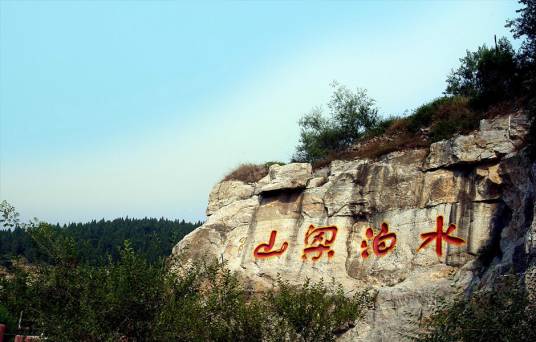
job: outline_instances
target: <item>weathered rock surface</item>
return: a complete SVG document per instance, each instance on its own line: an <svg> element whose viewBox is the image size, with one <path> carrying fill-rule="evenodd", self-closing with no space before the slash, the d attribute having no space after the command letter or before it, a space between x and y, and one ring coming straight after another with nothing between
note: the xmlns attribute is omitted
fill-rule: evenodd
<svg viewBox="0 0 536 342"><path fill-rule="evenodd" d="M528 128L528 124L525 117L520 113L514 113L514 114L498 118L494 120L482 120L480 124L480 130L472 134L459 136L432 144L430 148L430 153L426 161L424 168L431 169L450 166L462 163L477 163L489 160L495 160L503 156L516 151L524 142L524 138Z"/></svg>
<svg viewBox="0 0 536 342"><path fill-rule="evenodd" d="M272 191L282 190L301 189L306 187L307 181L311 178L312 172L312 168L310 164L306 163L294 163L290 164L282 165L275 164L269 167L269 171L267 176L259 181L255 190L256 194L269 192Z"/></svg>
<svg viewBox="0 0 536 342"><path fill-rule="evenodd" d="M377 290L375 308L364 323L344 334L340 340L394 341L403 340L406 333L428 313L437 300L465 291L472 286L489 282L509 270L536 272L531 260L536 253L536 232L534 199L536 167L520 152L527 126L526 118L520 113L481 122L479 131L433 144L429 149L395 152L376 160L333 161L329 167L313 172L309 164L274 165L267 176L254 185L237 182L219 182L210 195L206 223L190 234L174 248L173 253L191 259L213 256L228 260L230 268L240 273L259 290L271 286L277 275L292 282L333 278L349 291L371 287ZM439 254L434 239L429 245L419 248L425 240L420 234L435 232L439 216L443 218L443 233L452 224L449 235L463 239L460 245L441 240ZM393 235L378 241L376 251L372 248L374 238L367 237L367 228L371 227L376 238L383 223ZM270 241L273 230L277 236Z"/></svg>
<svg viewBox="0 0 536 342"><path fill-rule="evenodd" d="M206 212L207 216L211 215L220 209L238 200L246 199L252 196L255 189L254 185L246 184L240 181L222 181L214 186L209 196L209 203Z"/></svg>

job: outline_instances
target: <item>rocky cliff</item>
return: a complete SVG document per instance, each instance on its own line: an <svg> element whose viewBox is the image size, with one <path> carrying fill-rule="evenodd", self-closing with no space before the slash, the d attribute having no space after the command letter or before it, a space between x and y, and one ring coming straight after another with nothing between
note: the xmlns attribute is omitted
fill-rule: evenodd
<svg viewBox="0 0 536 342"><path fill-rule="evenodd" d="M429 149L410 150L391 153L376 160L333 161L327 168L313 170L310 164L271 165L268 175L256 183L246 184L240 181L223 181L215 185L210 195L205 224L190 234L174 248L173 253L187 259L215 256L227 260L230 268L238 272L258 290L271 286L277 275L292 282L335 278L348 292L371 287L377 290L375 306L364 323L344 334L342 340L365 339L375 341L401 340L410 326L426 316L437 300L493 282L495 278L507 272L535 274L531 261L536 249L536 225L533 220L536 165L528 161L522 149L528 124L524 115L519 112L489 120L482 120L479 131L432 144Z"/></svg>

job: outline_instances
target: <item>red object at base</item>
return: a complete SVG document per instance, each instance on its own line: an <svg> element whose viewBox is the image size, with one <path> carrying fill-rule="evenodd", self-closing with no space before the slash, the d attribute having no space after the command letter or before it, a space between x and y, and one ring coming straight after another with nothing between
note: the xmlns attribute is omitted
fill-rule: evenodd
<svg viewBox="0 0 536 342"><path fill-rule="evenodd" d="M21 335L16 335L14 341L15 342L23 342L23 336Z"/></svg>
<svg viewBox="0 0 536 342"><path fill-rule="evenodd" d="M2 324L0 324L0 342L3 342L4 340L4 335L6 331L6 325Z"/></svg>

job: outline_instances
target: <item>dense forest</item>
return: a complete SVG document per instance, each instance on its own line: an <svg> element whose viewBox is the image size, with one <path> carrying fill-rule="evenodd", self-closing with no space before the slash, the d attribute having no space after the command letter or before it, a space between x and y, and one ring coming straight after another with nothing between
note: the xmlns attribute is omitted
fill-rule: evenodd
<svg viewBox="0 0 536 342"><path fill-rule="evenodd" d="M115 262L119 256L119 249L123 244L127 239L136 253L142 255L150 262L155 262L161 258L169 256L173 246L187 234L203 223L201 222L190 223L183 220L175 220L150 218L136 219L127 217L110 220L95 220L85 223L73 223L62 225L50 225L51 229L71 237L76 243L79 256L81 262L93 265L99 265L107 262L109 257ZM38 261L48 261L48 256L39 249L34 240L26 229L20 225L16 225L5 230L0 230L0 263L4 266L10 266L12 257L17 256L22 256L32 263Z"/></svg>

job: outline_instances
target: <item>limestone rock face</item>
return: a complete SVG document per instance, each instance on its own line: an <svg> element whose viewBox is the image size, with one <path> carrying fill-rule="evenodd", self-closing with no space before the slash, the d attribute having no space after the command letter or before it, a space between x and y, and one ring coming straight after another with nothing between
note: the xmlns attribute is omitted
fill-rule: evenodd
<svg viewBox="0 0 536 342"><path fill-rule="evenodd" d="M254 192L254 185L246 184L240 181L222 181L214 186L209 196L209 203L206 212L207 216L211 215L220 209L238 200L246 199L252 196Z"/></svg>
<svg viewBox="0 0 536 342"><path fill-rule="evenodd" d="M521 112L506 116L482 121L478 131L433 144L429 149L395 152L374 160L333 161L328 168L313 171L310 164L273 165L267 176L254 185L230 181L218 183L210 194L205 224L191 233L174 248L173 253L192 260L209 256L226 259L231 269L238 272L260 291L271 286L278 276L298 284L308 278L315 280L335 278L348 291L374 288L377 292L375 307L363 323L341 336L340 340L395 341L404 340L411 328L429 313L438 298L446 298L464 291L475 285L490 283L508 269L536 270L527 256L536 254L536 232L534 198L536 166L531 164L521 149L528 122ZM439 230L453 239L439 239L435 235Z"/></svg>
<svg viewBox="0 0 536 342"><path fill-rule="evenodd" d="M488 160L495 160L502 156L506 155L515 151L523 144L524 138L528 128L528 124L525 116L520 112L493 120L482 120L480 124L480 130L472 134L462 136L458 136L445 141L438 142L431 145L430 152L425 164L425 169L431 169L463 163L477 163Z"/></svg>
<svg viewBox="0 0 536 342"><path fill-rule="evenodd" d="M259 182L255 191L256 194L280 190L287 190L305 188L309 179L312 178L312 166L307 163L291 163L293 164L280 165L276 164L272 165L269 169L268 175Z"/></svg>

